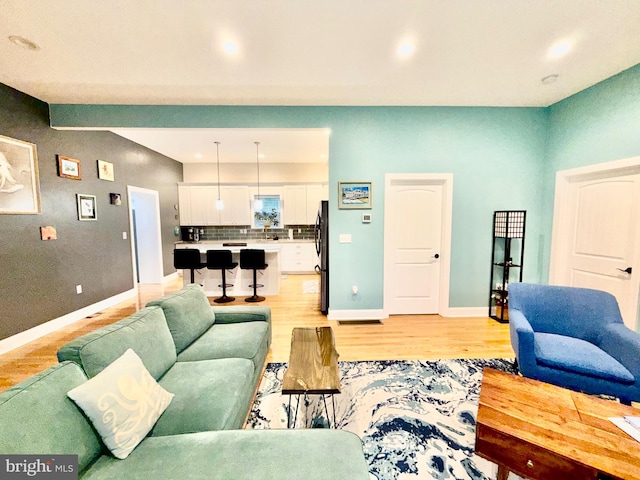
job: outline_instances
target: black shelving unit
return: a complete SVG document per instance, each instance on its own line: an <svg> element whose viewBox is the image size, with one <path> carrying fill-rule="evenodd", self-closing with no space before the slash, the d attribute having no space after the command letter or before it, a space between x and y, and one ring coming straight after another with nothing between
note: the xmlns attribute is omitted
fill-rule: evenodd
<svg viewBox="0 0 640 480"><path fill-rule="evenodd" d="M489 305L489 317L506 324L509 320L508 311L508 284L512 281L522 281L522 272L524 253L526 211L519 210L515 211L495 211L493 218L493 232Z"/></svg>

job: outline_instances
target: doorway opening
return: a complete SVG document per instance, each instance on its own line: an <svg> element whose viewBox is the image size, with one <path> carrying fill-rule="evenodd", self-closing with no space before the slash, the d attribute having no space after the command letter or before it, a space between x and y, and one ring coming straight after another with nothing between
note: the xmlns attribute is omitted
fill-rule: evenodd
<svg viewBox="0 0 640 480"><path fill-rule="evenodd" d="M134 186L127 186L130 221L131 243L133 263L133 275L134 285L141 284L161 284L163 280L163 272L162 249L160 219L159 192Z"/></svg>

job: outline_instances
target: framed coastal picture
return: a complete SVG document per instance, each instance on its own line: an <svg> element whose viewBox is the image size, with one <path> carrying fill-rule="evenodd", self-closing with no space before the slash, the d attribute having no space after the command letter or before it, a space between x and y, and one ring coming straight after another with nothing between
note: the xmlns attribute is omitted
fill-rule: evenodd
<svg viewBox="0 0 640 480"><path fill-rule="evenodd" d="M77 180L81 180L81 168L80 161L66 156L58 155L57 158L58 175L61 177L66 178Z"/></svg>
<svg viewBox="0 0 640 480"><path fill-rule="evenodd" d="M31 143L0 135L0 214L37 214L41 213L38 167L36 145Z"/></svg>
<svg viewBox="0 0 640 480"><path fill-rule="evenodd" d="M96 196L92 195L84 194L76 194L77 200L78 220L83 221L97 221Z"/></svg>
<svg viewBox="0 0 640 480"><path fill-rule="evenodd" d="M114 167L112 163L100 160L97 160L98 176L101 180L114 181Z"/></svg>
<svg viewBox="0 0 640 480"><path fill-rule="evenodd" d="M338 206L341 209L372 209L372 182L339 182L338 187L339 191Z"/></svg>

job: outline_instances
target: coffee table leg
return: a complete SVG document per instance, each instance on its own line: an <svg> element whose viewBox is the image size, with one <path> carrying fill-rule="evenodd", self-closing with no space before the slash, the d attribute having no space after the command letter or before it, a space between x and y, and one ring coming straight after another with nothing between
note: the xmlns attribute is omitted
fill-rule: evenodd
<svg viewBox="0 0 640 480"><path fill-rule="evenodd" d="M327 418L328 428L331 428L330 423L328 409L326 399L324 394L322 394L322 398L324 403L326 418ZM334 424L335 426L335 422L334 420Z"/></svg>
<svg viewBox="0 0 640 480"><path fill-rule="evenodd" d="M509 475L509 471L504 465L498 464L497 480L507 480Z"/></svg>
<svg viewBox="0 0 640 480"><path fill-rule="evenodd" d="M333 393L331 396L332 400L333 412L334 428L337 428L336 415L335 400L335 396Z"/></svg>

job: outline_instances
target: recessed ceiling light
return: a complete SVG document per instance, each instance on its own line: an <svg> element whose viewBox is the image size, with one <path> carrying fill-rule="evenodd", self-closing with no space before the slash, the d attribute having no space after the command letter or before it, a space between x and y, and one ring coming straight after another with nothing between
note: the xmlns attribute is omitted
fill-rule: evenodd
<svg viewBox="0 0 640 480"><path fill-rule="evenodd" d="M204 157L203 156L201 153L196 153L195 156L196 159L200 159Z"/></svg>
<svg viewBox="0 0 640 480"><path fill-rule="evenodd" d="M11 42L19 46L28 50L38 50L41 48L37 44L25 38L20 36L13 35L8 37Z"/></svg>
<svg viewBox="0 0 640 480"><path fill-rule="evenodd" d="M411 56L412 56L415 51L415 44L411 42L405 42L401 44L400 44L397 49L397 55L401 58L407 58Z"/></svg>
<svg viewBox="0 0 640 480"><path fill-rule="evenodd" d="M559 75L557 74L551 74L541 79L541 82L546 85L551 84L556 82L559 77Z"/></svg>
<svg viewBox="0 0 640 480"><path fill-rule="evenodd" d="M565 39L559 41L552 45L548 52L548 58L559 58L564 56L572 50L573 46L573 41Z"/></svg>
<svg viewBox="0 0 640 480"><path fill-rule="evenodd" d="M262 159L266 158L265 157L265 155L263 154L259 154L259 158Z"/></svg>
<svg viewBox="0 0 640 480"><path fill-rule="evenodd" d="M233 55L237 54L239 51L239 46L235 41L229 40L227 40L223 42L222 47L223 50L226 54Z"/></svg>

